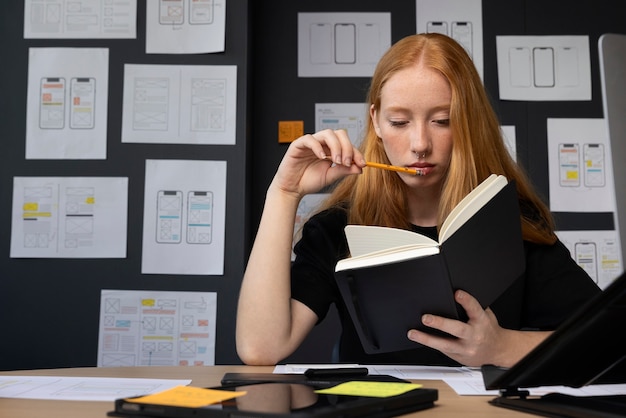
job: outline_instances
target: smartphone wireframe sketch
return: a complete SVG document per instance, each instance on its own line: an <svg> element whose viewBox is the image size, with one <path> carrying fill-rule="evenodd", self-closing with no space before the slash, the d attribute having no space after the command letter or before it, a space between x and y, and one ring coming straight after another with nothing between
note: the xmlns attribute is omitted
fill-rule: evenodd
<svg viewBox="0 0 626 418"><path fill-rule="evenodd" d="M70 82L70 128L75 129L89 129L94 128L95 122L95 104L96 82L94 78L87 77L85 78L72 78Z"/></svg>
<svg viewBox="0 0 626 418"><path fill-rule="evenodd" d="M184 23L184 0L159 0L159 23L166 25L180 25Z"/></svg>
<svg viewBox="0 0 626 418"><path fill-rule="evenodd" d="M598 282L597 259L597 251L595 242L585 241L581 241L576 243L575 244L575 258L578 265L583 268L596 283Z"/></svg>
<svg viewBox="0 0 626 418"><path fill-rule="evenodd" d="M182 223L183 203L182 192L177 190L160 190L157 195L157 210L156 241L159 243L180 243L182 239Z"/></svg>
<svg viewBox="0 0 626 418"><path fill-rule="evenodd" d="M473 38L472 23L468 21L454 21L451 25L451 37L461 44L466 50L471 57L473 53L472 42L473 44Z"/></svg>
<svg viewBox="0 0 626 418"><path fill-rule="evenodd" d="M550 47L533 47L533 65L534 83L535 87L554 87L555 83L554 66L554 50Z"/></svg>
<svg viewBox="0 0 626 418"><path fill-rule="evenodd" d="M214 0L189 0L189 24L210 24L213 22L214 10Z"/></svg>
<svg viewBox="0 0 626 418"><path fill-rule="evenodd" d="M380 29L378 24L374 22L367 22L359 25L357 32L358 36L357 42L357 56L360 64L365 64L369 63L373 64L377 62L380 55L380 51L378 47L380 40Z"/></svg>
<svg viewBox="0 0 626 418"><path fill-rule="evenodd" d="M352 23L338 23L334 25L335 43L335 63L340 64L352 64L356 63L356 26Z"/></svg>
<svg viewBox="0 0 626 418"><path fill-rule="evenodd" d="M39 126L42 129L63 129L65 125L65 115L66 99L65 95L66 87L66 82L64 78L60 77L42 78L40 83Z"/></svg>
<svg viewBox="0 0 626 418"><path fill-rule="evenodd" d="M212 240L213 195L211 191L188 191L187 212L187 226L186 241L190 244L210 244Z"/></svg>
<svg viewBox="0 0 626 418"><path fill-rule="evenodd" d="M561 143L559 146L559 170L560 174L559 177L560 185L566 187L576 187L580 185L580 172L579 151L579 147L578 143Z"/></svg>
<svg viewBox="0 0 626 418"><path fill-rule="evenodd" d="M585 143L583 146L584 174L584 185L587 187L603 187L605 184L605 175L604 152L604 145L600 143Z"/></svg>
<svg viewBox="0 0 626 418"><path fill-rule="evenodd" d="M430 21L428 22L427 23L427 33L440 33L446 35L448 35L448 26L447 22L443 21Z"/></svg>
<svg viewBox="0 0 626 418"><path fill-rule="evenodd" d="M332 28L330 24L326 23L314 23L310 25L310 49L309 53L311 64L330 64L332 61L332 53L333 49L332 40Z"/></svg>
<svg viewBox="0 0 626 418"><path fill-rule="evenodd" d="M561 86L578 86L580 82L578 68L579 68L578 59L578 52L576 47L569 47L566 46L557 48L555 58L555 84Z"/></svg>
<svg viewBox="0 0 626 418"><path fill-rule="evenodd" d="M509 71L510 85L514 87L531 87L531 62L530 49L527 47L513 47L509 49Z"/></svg>

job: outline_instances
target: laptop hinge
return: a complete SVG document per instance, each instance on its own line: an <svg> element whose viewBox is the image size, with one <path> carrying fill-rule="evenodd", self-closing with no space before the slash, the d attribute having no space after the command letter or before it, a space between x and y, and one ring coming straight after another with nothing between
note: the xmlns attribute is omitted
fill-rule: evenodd
<svg viewBox="0 0 626 418"><path fill-rule="evenodd" d="M499 394L503 397L510 398L514 397L524 399L530 395L530 392L527 390L522 390L516 387L507 387L509 388L501 389Z"/></svg>

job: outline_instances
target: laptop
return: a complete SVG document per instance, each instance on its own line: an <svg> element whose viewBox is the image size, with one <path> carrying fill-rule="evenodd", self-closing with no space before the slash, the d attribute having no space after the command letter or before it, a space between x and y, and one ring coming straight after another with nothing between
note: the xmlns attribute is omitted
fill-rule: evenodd
<svg viewBox="0 0 626 418"><path fill-rule="evenodd" d="M578 397L559 393L552 393L541 396L530 396L527 388L546 386L565 386L576 388L594 384L626 383L626 346L624 328L626 321L626 272L622 274L601 293L584 305L533 350L512 367L507 369L486 365L481 368L485 388L489 390L499 390L500 396L489 401L493 405L551 417L622 417L626 415L626 393L621 395Z"/></svg>

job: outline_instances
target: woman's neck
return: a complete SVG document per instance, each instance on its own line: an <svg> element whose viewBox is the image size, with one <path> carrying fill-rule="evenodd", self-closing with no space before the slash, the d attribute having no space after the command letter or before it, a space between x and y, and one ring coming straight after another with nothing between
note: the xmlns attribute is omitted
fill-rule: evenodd
<svg viewBox="0 0 626 418"><path fill-rule="evenodd" d="M440 192L429 189L412 190L407 196L409 212L409 220L411 224L425 227L437 225L439 206Z"/></svg>

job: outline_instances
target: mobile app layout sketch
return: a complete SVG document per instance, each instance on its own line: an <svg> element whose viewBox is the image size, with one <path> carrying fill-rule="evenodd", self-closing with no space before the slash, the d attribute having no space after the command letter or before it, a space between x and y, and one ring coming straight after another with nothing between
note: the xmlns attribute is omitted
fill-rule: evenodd
<svg viewBox="0 0 626 418"><path fill-rule="evenodd" d="M532 78L531 61L530 48L521 46L519 47L511 47L508 52L509 64L509 74L511 86L518 87L530 87Z"/></svg>
<svg viewBox="0 0 626 418"><path fill-rule="evenodd" d="M93 245L94 237L95 188L91 187L67 187L66 191L65 212L65 235L64 244L66 248L88 247Z"/></svg>
<svg viewBox="0 0 626 418"><path fill-rule="evenodd" d="M603 187L605 184L605 179L604 146L602 143L585 143L583 146L584 170L584 185L588 187Z"/></svg>
<svg viewBox="0 0 626 418"><path fill-rule="evenodd" d="M583 268L596 283L598 282L597 259L597 254L596 245L594 242L583 241L575 243L575 259L578 265Z"/></svg>
<svg viewBox="0 0 626 418"><path fill-rule="evenodd" d="M427 33L442 33L440 34L448 35L448 23L445 21L431 21L427 22Z"/></svg>
<svg viewBox="0 0 626 418"><path fill-rule="evenodd" d="M370 77L379 59L391 43L391 21L389 13L316 13L300 12L298 16L298 77Z"/></svg>
<svg viewBox="0 0 626 418"><path fill-rule="evenodd" d="M554 57L554 49L550 47L533 47L534 83L535 87L555 87Z"/></svg>
<svg viewBox="0 0 626 418"><path fill-rule="evenodd" d="M332 49L333 45L332 30L330 23L312 23L310 26L309 37L310 35L310 55L309 59L312 64L330 64L332 61Z"/></svg>
<svg viewBox="0 0 626 418"><path fill-rule="evenodd" d="M50 186L33 187L29 186L23 189L22 219L23 223L23 242L24 248L47 248L54 242L56 233L56 222L57 212L55 203L56 199L55 194L55 189Z"/></svg>
<svg viewBox="0 0 626 418"><path fill-rule="evenodd" d="M159 0L159 23L165 25L180 25L184 23L184 0Z"/></svg>
<svg viewBox="0 0 626 418"><path fill-rule="evenodd" d="M175 190L160 190L157 195L157 212L156 241L159 243L180 243L182 238L182 223L183 203L182 192Z"/></svg>
<svg viewBox="0 0 626 418"><path fill-rule="evenodd" d="M210 244L212 240L213 195L211 191L188 191L187 208L187 226L186 241L190 244Z"/></svg>
<svg viewBox="0 0 626 418"><path fill-rule="evenodd" d="M168 131L169 95L169 79L164 77L138 77L134 79L133 90L133 129L140 130Z"/></svg>
<svg viewBox="0 0 626 418"><path fill-rule="evenodd" d="M91 0L24 0L24 7L24 39L76 38L85 39L107 38L128 39L136 37L136 15L137 1Z"/></svg>
<svg viewBox="0 0 626 418"><path fill-rule="evenodd" d="M71 108L70 115L70 128L75 129L90 129L94 128L95 122L95 105L96 83L95 78L86 77L82 78L72 78L70 84L70 104Z"/></svg>
<svg viewBox="0 0 626 418"><path fill-rule="evenodd" d="M215 326L217 294L205 292L122 291L116 290L102 290L100 297L100 314L98 360L98 367L125 366L193 366L214 364Z"/></svg>
<svg viewBox="0 0 626 418"><path fill-rule="evenodd" d="M579 60L578 55L578 51L576 47L564 46L557 48L555 58L555 72L560 85L569 87L578 86L580 83L580 77L578 65Z"/></svg>
<svg viewBox="0 0 626 418"><path fill-rule="evenodd" d="M65 104L66 100L65 96L66 82L64 78L57 77L55 78L42 78L40 83L39 114L39 127L42 129L63 129L65 125Z"/></svg>
<svg viewBox="0 0 626 418"><path fill-rule="evenodd" d="M226 127L226 79L215 79L191 78L191 123L190 130L193 132L216 132L225 131Z"/></svg>
<svg viewBox="0 0 626 418"><path fill-rule="evenodd" d="M561 143L559 146L559 177L560 185L566 187L576 187L580 185L580 176L579 147L578 143Z"/></svg>
<svg viewBox="0 0 626 418"><path fill-rule="evenodd" d="M189 24L209 24L213 23L214 17L214 0L189 0Z"/></svg>
<svg viewBox="0 0 626 418"><path fill-rule="evenodd" d="M365 23L358 25L354 23L344 22L333 23L316 22L309 25L309 59L312 64L355 64L359 61L368 63L375 62L379 57L379 50L373 49L371 45L378 45L381 34L379 27L376 23Z"/></svg>
<svg viewBox="0 0 626 418"><path fill-rule="evenodd" d="M335 49L334 47L335 54L334 59L336 64L352 64L356 63L356 25L352 23L337 23L334 25L334 29Z"/></svg>
<svg viewBox="0 0 626 418"><path fill-rule="evenodd" d="M451 37L463 46L470 56L471 57L473 53L473 36L472 23L468 21L454 21L451 25Z"/></svg>

